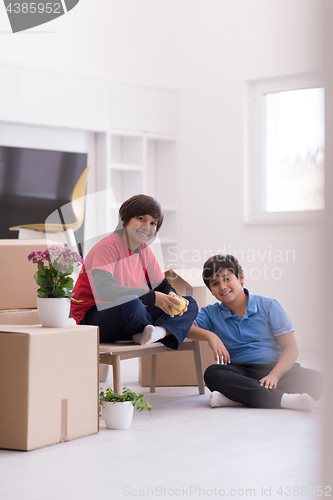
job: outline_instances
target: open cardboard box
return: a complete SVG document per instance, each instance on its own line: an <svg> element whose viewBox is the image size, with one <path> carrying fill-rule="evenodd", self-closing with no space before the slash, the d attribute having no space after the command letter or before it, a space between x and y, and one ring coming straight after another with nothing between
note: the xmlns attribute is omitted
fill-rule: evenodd
<svg viewBox="0 0 333 500"><path fill-rule="evenodd" d="M192 351L183 351L185 352L165 353L157 354L156 382L156 386L197 386L197 380ZM193 297L197 302L199 309L207 304L206 297L206 293L207 289L202 280L201 273L198 269L175 269L165 271L165 276L173 287L174 287L179 295L188 295ZM139 358L139 380L142 386L150 386L151 372L151 356L147 356ZM207 342L200 341L203 369L204 370L210 365L215 363L214 356Z"/></svg>
<svg viewBox="0 0 333 500"><path fill-rule="evenodd" d="M31 450L97 433L99 424L98 411L98 326L72 325L61 328L44 328L39 325L30 326L16 325L0 325L0 399L1 403L0 420L0 448L19 450Z"/></svg>
<svg viewBox="0 0 333 500"><path fill-rule="evenodd" d="M11 310L0 310L0 325L35 325L40 323L39 313L37 309L13 309Z"/></svg>

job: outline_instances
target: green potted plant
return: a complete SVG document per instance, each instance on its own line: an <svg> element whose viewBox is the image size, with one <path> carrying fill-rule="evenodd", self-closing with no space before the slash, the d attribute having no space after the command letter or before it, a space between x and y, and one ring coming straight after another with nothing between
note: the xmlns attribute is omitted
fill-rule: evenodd
<svg viewBox="0 0 333 500"><path fill-rule="evenodd" d="M134 392L124 386L122 394L116 394L110 387L105 390L100 389L99 399L100 413L102 409L104 419L107 429L125 429L130 426L133 416L134 406L139 411L148 410L151 416L152 407L148 402L144 403L143 400L143 394L138 395Z"/></svg>
<svg viewBox="0 0 333 500"><path fill-rule="evenodd" d="M61 327L66 325L69 316L70 306L70 300L74 300L72 291L74 284L74 280L70 276L74 270L74 265L79 265L83 263L83 260L79 254L69 248L58 245L54 245L43 251L31 252L28 257L28 260L38 265L38 269L35 275L35 280L39 287L37 291L38 296L37 301L38 310L41 322L44 327Z"/></svg>

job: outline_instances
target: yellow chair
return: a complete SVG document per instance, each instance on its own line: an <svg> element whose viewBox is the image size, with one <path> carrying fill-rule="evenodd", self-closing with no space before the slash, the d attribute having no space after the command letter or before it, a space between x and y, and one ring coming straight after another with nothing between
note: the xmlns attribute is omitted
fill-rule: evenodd
<svg viewBox="0 0 333 500"><path fill-rule="evenodd" d="M36 238L45 238L48 233L54 234L57 233L57 239L63 233L66 239L65 241L72 249L76 248L76 243L74 235L74 231L78 230L82 225L84 218L85 196L87 178L91 165L88 165L79 178L73 190L70 204L72 212L75 218L75 221L70 223L66 223L62 215L60 209L52 213L44 223L18 225L8 228L13 231L18 229L19 233L19 239ZM50 218L52 221L52 216L61 222L57 223L48 222Z"/></svg>

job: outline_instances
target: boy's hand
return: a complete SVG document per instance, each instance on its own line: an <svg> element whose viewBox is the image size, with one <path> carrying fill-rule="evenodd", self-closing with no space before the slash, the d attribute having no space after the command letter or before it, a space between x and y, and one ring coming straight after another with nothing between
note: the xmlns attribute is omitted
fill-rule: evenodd
<svg viewBox="0 0 333 500"><path fill-rule="evenodd" d="M171 291L167 294L171 297L173 297L177 299L177 303L180 304L180 300L178 299L182 299L186 304L186 307L183 309L179 315L180 316L182 316L187 310L187 306L189 305L189 301L183 297L179 296L175 293ZM172 307L179 311L179 307L176 306L178 305L174 303L174 305Z"/></svg>
<svg viewBox="0 0 333 500"><path fill-rule="evenodd" d="M173 307L175 310L180 311L179 317L180 316L187 310L187 306L182 312L181 310L176 303L180 304L180 302L178 296L173 292L169 292L169 294L165 294L161 292L156 292L155 290L155 305L158 307L171 317L175 317L170 308ZM184 299L186 302L188 306L188 300Z"/></svg>
<svg viewBox="0 0 333 500"><path fill-rule="evenodd" d="M229 353L225 347L223 343L217 335L213 333L209 338L208 342L211 349L213 350L214 356L216 363L221 364L230 364L230 357Z"/></svg>
<svg viewBox="0 0 333 500"><path fill-rule="evenodd" d="M268 375L259 380L260 385L266 388L272 389L277 387L278 381L279 381L278 377L273 374L268 374Z"/></svg>

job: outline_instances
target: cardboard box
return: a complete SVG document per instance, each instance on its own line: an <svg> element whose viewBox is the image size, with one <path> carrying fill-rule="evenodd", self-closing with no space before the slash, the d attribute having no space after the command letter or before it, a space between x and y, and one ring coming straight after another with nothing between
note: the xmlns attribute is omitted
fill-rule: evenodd
<svg viewBox="0 0 333 500"><path fill-rule="evenodd" d="M156 382L156 386L191 386L197 385L197 379L195 370L194 357L191 351L184 352L164 353L157 354ZM201 270L195 269L175 269L165 271L165 276L173 287L176 289L178 294L183 296L186 295L192 296L197 302L199 309L207 304L206 297L206 293L207 289L202 280L201 275ZM147 356L139 358L139 380L142 386L150 386L151 374L151 356ZM207 342L200 342L203 368L203 371L210 365L215 363L214 356Z"/></svg>
<svg viewBox="0 0 333 500"><path fill-rule="evenodd" d="M28 260L28 255L33 251L43 251L48 248L48 241L44 239L17 240L12 239L8 240L0 240L0 310L8 309L37 308L37 292L38 286L34 280L34 276L37 270L37 265Z"/></svg>
<svg viewBox="0 0 333 500"><path fill-rule="evenodd" d="M40 326L28 326L2 325L0 329L0 399L1 403L0 420L0 448L20 450L30 450L97 433L99 421L98 414L98 326L72 325L61 328L44 328Z"/></svg>
<svg viewBox="0 0 333 500"><path fill-rule="evenodd" d="M39 315L37 309L15 309L11 310L0 310L0 325L8 324L13 325L33 325L40 324L40 320Z"/></svg>

